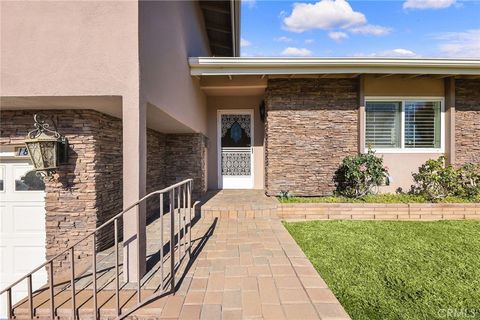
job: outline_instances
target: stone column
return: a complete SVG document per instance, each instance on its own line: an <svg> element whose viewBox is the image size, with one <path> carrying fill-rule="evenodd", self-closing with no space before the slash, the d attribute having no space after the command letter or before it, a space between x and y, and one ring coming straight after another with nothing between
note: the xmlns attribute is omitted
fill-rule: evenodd
<svg viewBox="0 0 480 320"><path fill-rule="evenodd" d="M146 194L146 105L133 101L124 100L122 114L123 112L123 207L126 208L137 201ZM124 255L123 253L124 277L125 281L130 282L138 282L138 271L140 271L140 277L144 275L146 271L146 215L145 204L132 209L124 215L123 224L123 230ZM137 234L137 223L139 223L139 234ZM137 255L138 246L140 249L140 256ZM138 258L140 262L138 265Z"/></svg>

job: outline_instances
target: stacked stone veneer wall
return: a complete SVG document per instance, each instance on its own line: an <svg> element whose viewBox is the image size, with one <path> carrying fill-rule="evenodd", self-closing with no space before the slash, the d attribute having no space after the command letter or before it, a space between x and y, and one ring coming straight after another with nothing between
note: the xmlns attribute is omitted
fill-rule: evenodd
<svg viewBox="0 0 480 320"><path fill-rule="evenodd" d="M168 185L176 183L189 178L193 178L194 187L192 197L193 200L198 199L207 189L207 142L207 138L202 134L196 132L191 134L170 134L166 135L166 159L165 178Z"/></svg>
<svg viewBox="0 0 480 320"><path fill-rule="evenodd" d="M117 119L92 110L56 110L54 111L42 111L43 114L53 116L57 123L58 131L65 135L69 142L69 157L68 164L62 165L52 178L45 180L46 190L45 204L46 216L46 249L47 259L55 255L82 237L122 209L122 154L121 121ZM33 128L33 115L39 111L1 111L0 145L22 144L28 131ZM93 241L89 238L76 247L76 258L86 258L91 250ZM98 249L105 247L109 242L111 231L106 229L98 234ZM55 271L65 270L70 260L57 259L55 263Z"/></svg>
<svg viewBox="0 0 480 320"><path fill-rule="evenodd" d="M75 242L116 214L122 211L123 206L122 185L122 120L91 110L44 110L42 114L54 117L59 131L66 136L69 142L69 163L62 165L53 177L45 180L46 240L46 254L48 259ZM147 130L147 192L157 190L188 177L195 177L195 196L199 197L205 190L206 169L206 139L202 134L167 135L151 130ZM33 129L33 115L40 111L23 110L21 111L1 111L0 116L0 145L22 145L28 132ZM103 229L97 235L97 250L101 250L113 244L113 226ZM93 239L89 238L76 247L76 259L84 259L90 255ZM158 197L147 202L147 218L158 213ZM69 259L64 257L55 261L55 272L68 270Z"/></svg>
<svg viewBox="0 0 480 320"><path fill-rule="evenodd" d="M480 204L467 204L463 203L455 204L380 204L336 203L297 203L285 204L278 205L278 216L283 219L308 220L409 220L461 220L465 219L480 220Z"/></svg>
<svg viewBox="0 0 480 320"><path fill-rule="evenodd" d="M149 193L166 187L167 183L165 178L166 158L166 135L150 129L147 132L147 168L146 191L147 195ZM158 197L153 197L147 200L147 220L158 215L159 203Z"/></svg>
<svg viewBox="0 0 480 320"><path fill-rule="evenodd" d="M344 157L358 153L358 101L359 79L269 79L265 97L267 113L265 136L266 180L266 190L269 195L275 195L282 191L289 191L299 196L309 196L330 194L334 189L333 177L336 170Z"/></svg>
<svg viewBox="0 0 480 320"><path fill-rule="evenodd" d="M455 117L455 134L456 164L475 163L480 163L480 79L455 79L455 86L456 90L455 95L456 100L455 103L456 110Z"/></svg>

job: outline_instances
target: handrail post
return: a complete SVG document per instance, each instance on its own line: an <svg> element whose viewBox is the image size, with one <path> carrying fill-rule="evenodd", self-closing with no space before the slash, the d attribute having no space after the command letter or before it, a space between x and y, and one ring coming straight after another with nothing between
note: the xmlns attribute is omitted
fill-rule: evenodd
<svg viewBox="0 0 480 320"><path fill-rule="evenodd" d="M182 214L181 214L183 229L183 242L182 240L183 246L183 254L185 258L187 252L186 249L186 212L187 205L186 202L186 195L188 184L184 184L183 188L182 189Z"/></svg>
<svg viewBox="0 0 480 320"><path fill-rule="evenodd" d="M192 211L191 204L192 206L191 201L191 187L192 181L188 181L187 195L188 213L189 217L188 232L189 236L188 237L188 242L189 258L191 258L191 241L192 221L192 214L191 209Z"/></svg>
<svg viewBox="0 0 480 320"><path fill-rule="evenodd" d="M12 319L13 317L12 300L12 289L10 288L8 288L7 293L7 315L8 319Z"/></svg>
<svg viewBox="0 0 480 320"><path fill-rule="evenodd" d="M54 319L55 317L55 311L54 292L54 281L53 276L54 278L53 267L53 261L50 261L49 272L49 281L50 301L50 313L51 319Z"/></svg>
<svg viewBox="0 0 480 320"><path fill-rule="evenodd" d="M175 198L175 189L172 189L170 193L170 258L171 280L171 290L174 295L175 291L175 255L174 251L175 249L175 245L174 240L175 242L174 231L175 224L174 222L175 216L174 218L175 202L174 204Z"/></svg>
<svg viewBox="0 0 480 320"><path fill-rule="evenodd" d="M179 186L178 189L177 202L178 222L178 234L177 238L178 238L177 244L178 248L178 263L180 267L181 259L181 231L182 227L181 220L181 186Z"/></svg>
<svg viewBox="0 0 480 320"><path fill-rule="evenodd" d="M164 216L164 210L163 203L164 205L163 197L163 193L160 193L159 198L159 202L160 208L159 206L160 216L160 259L161 265L160 263L161 273L161 291L163 291L164 269L164 220L163 214Z"/></svg>
<svg viewBox="0 0 480 320"><path fill-rule="evenodd" d="M114 220L114 233L115 253L115 290L116 310L116 316L120 315L120 311L119 292L119 260L118 239L118 218Z"/></svg>
<svg viewBox="0 0 480 320"><path fill-rule="evenodd" d="M140 242L140 212L140 207L139 209L140 204L138 204L137 207L139 211L137 212L136 231L136 238L137 242L136 246L137 252L136 259L137 257L137 302L141 304L141 274L140 247L141 247Z"/></svg>
<svg viewBox="0 0 480 320"><path fill-rule="evenodd" d="M29 314L30 319L33 319L34 316L33 311L33 306L32 287L32 275L30 274L27 279L28 298Z"/></svg>
<svg viewBox="0 0 480 320"><path fill-rule="evenodd" d="M71 256L71 289L72 309L72 319L75 320L76 318L76 305L75 286L75 262L74 251L74 247L72 247L71 250L70 254Z"/></svg>
<svg viewBox="0 0 480 320"><path fill-rule="evenodd" d="M93 237L92 248L93 254L92 258L93 258L92 262L93 274L93 303L94 315L94 319L98 319L97 304L97 285L96 264L96 233L93 233Z"/></svg>

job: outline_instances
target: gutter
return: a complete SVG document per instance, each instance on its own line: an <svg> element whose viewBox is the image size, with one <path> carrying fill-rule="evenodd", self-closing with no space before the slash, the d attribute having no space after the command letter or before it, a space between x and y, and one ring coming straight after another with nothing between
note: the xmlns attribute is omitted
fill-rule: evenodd
<svg viewBox="0 0 480 320"><path fill-rule="evenodd" d="M249 57L190 57L189 62L192 75L238 75L313 74L325 73L334 74L344 73L401 74L440 74L463 75L480 75L480 60L476 59L409 59L387 58L303 58Z"/></svg>

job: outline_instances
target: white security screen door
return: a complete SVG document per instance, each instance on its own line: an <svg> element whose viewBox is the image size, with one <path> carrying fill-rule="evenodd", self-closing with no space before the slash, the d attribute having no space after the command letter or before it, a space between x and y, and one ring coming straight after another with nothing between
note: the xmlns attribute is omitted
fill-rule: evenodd
<svg viewBox="0 0 480 320"><path fill-rule="evenodd" d="M248 189L253 188L253 110L232 110L228 111L222 110L218 114L218 125L219 165L219 189Z"/></svg>
<svg viewBox="0 0 480 320"><path fill-rule="evenodd" d="M45 261L45 186L42 179L31 171L32 167L28 160L0 160L0 289L3 289ZM27 296L27 285L25 280L12 289L13 304L14 303ZM32 285L34 290L45 284L47 279L47 273L44 268L33 274ZM4 319L6 315L6 300L3 295L0 305L0 319Z"/></svg>

